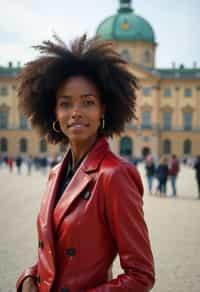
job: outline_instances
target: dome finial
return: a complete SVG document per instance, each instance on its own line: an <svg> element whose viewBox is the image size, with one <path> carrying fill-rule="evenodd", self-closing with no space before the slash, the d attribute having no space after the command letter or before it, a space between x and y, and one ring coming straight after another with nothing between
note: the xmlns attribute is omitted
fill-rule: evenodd
<svg viewBox="0 0 200 292"><path fill-rule="evenodd" d="M122 11L133 11L132 6L132 1L130 0L120 0L120 7L119 11L121 12Z"/></svg>

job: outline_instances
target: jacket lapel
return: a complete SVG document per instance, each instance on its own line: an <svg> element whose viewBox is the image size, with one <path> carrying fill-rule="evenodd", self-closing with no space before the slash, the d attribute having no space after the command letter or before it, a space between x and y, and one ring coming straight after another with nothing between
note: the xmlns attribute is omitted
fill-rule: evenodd
<svg viewBox="0 0 200 292"><path fill-rule="evenodd" d="M77 170L69 184L66 188L60 199L57 204L54 211L54 227L56 232L60 225L63 219L67 214L71 205L93 179L95 173L98 169L101 162L108 150L108 144L105 138L101 138L93 147L86 156ZM57 189L56 187L55 185L55 189Z"/></svg>
<svg viewBox="0 0 200 292"><path fill-rule="evenodd" d="M48 183L45 191L43 197L40 209L39 216L40 229L43 237L48 244L51 251L52 258L52 262L53 268L55 264L54 259L55 255L54 246L54 232L52 223L52 219L54 204L62 172L65 167L66 163L67 163L68 155L66 155L65 159L57 166L51 170Z"/></svg>

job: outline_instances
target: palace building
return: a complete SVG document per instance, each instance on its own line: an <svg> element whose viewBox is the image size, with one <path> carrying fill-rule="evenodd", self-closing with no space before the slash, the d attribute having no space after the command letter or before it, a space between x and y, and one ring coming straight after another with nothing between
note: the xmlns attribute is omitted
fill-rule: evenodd
<svg viewBox="0 0 200 292"><path fill-rule="evenodd" d="M175 154L180 157L187 156L194 156L200 153L199 147L200 137L200 68L185 68L183 64L177 69L173 64L172 68L156 68L155 61L157 45L155 32L150 23L142 17L136 14L132 6L131 0L120 0L120 5L118 11L113 15L108 17L99 24L96 33L103 40L112 41L114 45L123 58L127 60L139 82L137 105L137 114L138 120L127 124L125 132L119 137L115 137L110 141L112 149L117 153L121 155L133 155L138 157L142 157L150 152L159 156L162 154ZM36 133L31 128L26 118L20 115L17 109L17 105L16 88L17 88L16 77L22 68L18 67L13 67L11 62L8 67L0 67L0 155L12 155L25 154L40 155L54 154L64 151L63 147L48 145L44 139L40 139Z"/></svg>

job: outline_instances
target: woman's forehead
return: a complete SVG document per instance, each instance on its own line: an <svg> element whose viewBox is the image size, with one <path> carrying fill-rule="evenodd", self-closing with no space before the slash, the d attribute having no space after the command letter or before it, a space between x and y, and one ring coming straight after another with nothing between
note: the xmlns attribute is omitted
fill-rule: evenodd
<svg viewBox="0 0 200 292"><path fill-rule="evenodd" d="M97 87L94 82L91 81L84 76L73 76L75 77L71 77L64 80L58 89L57 94L57 96L62 96L63 94L69 96L71 96L75 94L82 95L90 95L99 96L99 91Z"/></svg>

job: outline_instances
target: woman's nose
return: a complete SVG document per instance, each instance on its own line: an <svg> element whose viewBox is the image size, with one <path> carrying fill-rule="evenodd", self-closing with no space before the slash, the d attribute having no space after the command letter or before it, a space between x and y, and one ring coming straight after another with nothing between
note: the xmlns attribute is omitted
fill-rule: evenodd
<svg viewBox="0 0 200 292"><path fill-rule="evenodd" d="M75 118L83 116L82 115L81 111L80 106L76 105L77 106L74 106L72 113L72 118Z"/></svg>

